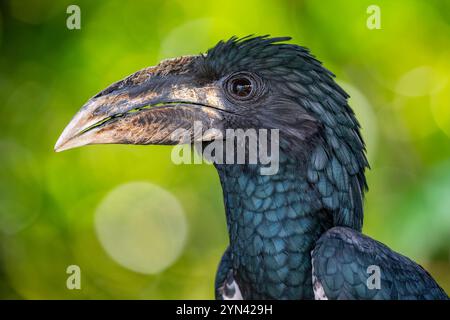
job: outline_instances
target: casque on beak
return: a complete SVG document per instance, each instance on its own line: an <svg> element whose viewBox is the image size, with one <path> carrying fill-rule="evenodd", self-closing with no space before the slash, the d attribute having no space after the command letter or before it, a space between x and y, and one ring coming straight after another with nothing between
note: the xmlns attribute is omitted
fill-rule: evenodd
<svg viewBox="0 0 450 320"><path fill-rule="evenodd" d="M200 121L205 130L212 128L222 130L223 107L220 90L214 84L204 85L194 85L187 75L169 74L158 74L153 66L137 72L123 80L112 85L89 100L77 113L64 130L55 145L55 151L58 152L90 144L159 144L172 145L186 142L179 137L172 134L178 129L185 129L191 134L190 141L198 141L202 137L194 133L193 126L195 121Z"/></svg>

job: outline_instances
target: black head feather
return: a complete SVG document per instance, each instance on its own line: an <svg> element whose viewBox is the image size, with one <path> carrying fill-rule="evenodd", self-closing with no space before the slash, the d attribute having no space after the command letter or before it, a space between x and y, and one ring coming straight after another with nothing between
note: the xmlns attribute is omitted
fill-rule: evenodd
<svg viewBox="0 0 450 320"><path fill-rule="evenodd" d="M364 171L368 164L365 154L365 146L360 133L360 126L347 102L348 94L333 80L334 74L329 71L305 48L297 45L284 43L289 37L271 38L267 36L232 38L227 41L221 41L201 58L196 66L203 78L207 78L211 81L220 81L235 73L244 71L258 75L264 83L267 92L257 101L252 101L239 105L230 102L230 109L243 116L229 122L238 127L276 128L280 129L281 147L286 154L308 161L305 165L308 182L317 186L322 197L323 206L333 212L334 225L348 226L358 230L362 229L363 213L363 197L367 187Z"/></svg>

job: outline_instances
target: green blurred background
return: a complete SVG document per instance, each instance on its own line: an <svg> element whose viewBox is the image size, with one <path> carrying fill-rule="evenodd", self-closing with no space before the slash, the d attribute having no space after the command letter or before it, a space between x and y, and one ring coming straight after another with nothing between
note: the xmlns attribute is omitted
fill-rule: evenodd
<svg viewBox="0 0 450 320"><path fill-rule="evenodd" d="M366 198L364 232L424 265L446 291L450 293L450 1L379 0L357 1L211 1L38 1L4 0L0 7L0 298L49 299L119 299L206 299L213 298L213 282L217 264L227 244L227 237L221 191L215 169L209 165L175 165L170 161L171 147L95 146L55 154L52 147L64 126L87 99L113 82L141 68L155 64L161 59L186 54L196 54L233 35L264 34L294 37L293 42L308 47L337 77L338 81L351 95L351 104L362 123L372 169L368 174L369 192ZM81 7L81 30L68 30L66 8L71 3ZM366 8L373 3L381 7L381 30L368 30ZM68 290L66 267L77 264L81 270L81 290Z"/></svg>

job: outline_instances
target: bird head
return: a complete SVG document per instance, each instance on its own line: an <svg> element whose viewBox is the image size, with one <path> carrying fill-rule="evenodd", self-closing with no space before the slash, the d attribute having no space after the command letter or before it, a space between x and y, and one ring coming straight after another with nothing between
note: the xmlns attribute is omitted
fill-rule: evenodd
<svg viewBox="0 0 450 320"><path fill-rule="evenodd" d="M276 43L290 38L277 38L258 37L247 39L232 39L226 42L221 42L205 54L165 60L156 66L143 69L108 87L89 100L74 117L62 134L55 146L56 152L91 144L158 144L169 145L182 143L181 138L171 134L178 128L185 129L192 133L192 141L215 139L215 136L195 136L192 123L199 121L205 131L212 128L223 134L226 129L243 129L280 128L287 139L302 141L315 134L321 125L298 101L298 89L302 95L307 95L307 87L315 81L312 76L302 75L303 59L312 59L303 48L292 45Z"/></svg>
<svg viewBox="0 0 450 320"><path fill-rule="evenodd" d="M337 185L347 182L357 195L350 200L360 204L365 185L364 170L367 165L364 146L359 130L359 125L347 103L348 96L333 80L334 75L326 69L303 47L286 43L290 38L273 38L262 36L221 41L204 54L165 60L155 66L143 69L108 87L89 100L74 117L62 133L55 146L56 152L91 144L109 144L170 145L187 143L182 137L172 134L178 129L183 129L190 133L190 142L208 142L221 136L228 129L279 129L280 146L285 154L306 159L305 168L313 181L319 183L321 172L330 176L343 172L343 176L338 178ZM197 121L202 124L203 130L216 129L209 135L197 135L192 125Z"/></svg>

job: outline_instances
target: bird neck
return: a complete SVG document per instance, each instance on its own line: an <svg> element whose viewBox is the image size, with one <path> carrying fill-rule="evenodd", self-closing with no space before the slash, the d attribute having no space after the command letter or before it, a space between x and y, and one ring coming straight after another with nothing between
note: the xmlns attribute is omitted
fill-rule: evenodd
<svg viewBox="0 0 450 320"><path fill-rule="evenodd" d="M311 274L311 258L310 253L319 237L332 223L327 218L327 212L321 207L317 192L306 179L306 170L298 160L287 157L284 153L280 153L279 171L273 175L260 175L259 165L216 165L223 189L232 264L244 297L249 298L297 299L302 298L313 298Z"/></svg>

